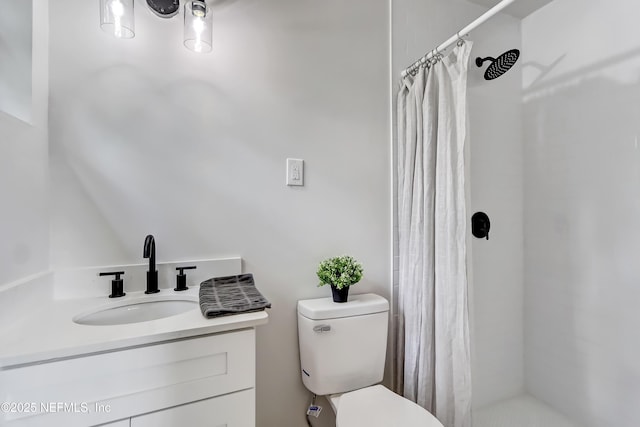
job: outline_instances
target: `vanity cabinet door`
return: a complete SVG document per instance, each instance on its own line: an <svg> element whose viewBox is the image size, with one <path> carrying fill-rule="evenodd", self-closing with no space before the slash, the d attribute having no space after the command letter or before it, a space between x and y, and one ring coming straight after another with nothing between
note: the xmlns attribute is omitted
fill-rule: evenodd
<svg viewBox="0 0 640 427"><path fill-rule="evenodd" d="M255 393L254 388L222 396L191 403L141 416L131 418L131 427L174 427L178 426L201 427L255 427Z"/></svg>

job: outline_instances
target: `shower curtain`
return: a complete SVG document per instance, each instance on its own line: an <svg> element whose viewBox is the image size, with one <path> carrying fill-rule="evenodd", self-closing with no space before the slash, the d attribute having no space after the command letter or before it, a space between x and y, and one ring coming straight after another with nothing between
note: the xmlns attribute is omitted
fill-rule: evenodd
<svg viewBox="0 0 640 427"><path fill-rule="evenodd" d="M430 67L421 67L415 76L408 76L403 79L397 100L397 121L398 131L397 196L399 265L396 391L427 409L447 427L467 427L471 425L471 391L466 259L466 226L464 150L467 122L467 66L472 43L468 41L455 47L452 52Z"/></svg>

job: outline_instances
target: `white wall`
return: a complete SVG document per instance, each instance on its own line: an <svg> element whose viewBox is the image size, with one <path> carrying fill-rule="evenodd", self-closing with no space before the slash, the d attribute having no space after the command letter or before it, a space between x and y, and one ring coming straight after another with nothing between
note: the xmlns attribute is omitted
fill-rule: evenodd
<svg viewBox="0 0 640 427"><path fill-rule="evenodd" d="M5 13L0 14L0 65L0 110L27 122L31 122L31 100L32 96L31 83L32 57L32 0L27 0L16 2L9 0L0 0L0 7Z"/></svg>
<svg viewBox="0 0 640 427"><path fill-rule="evenodd" d="M48 2L41 0L34 0L34 27L32 55L33 69L32 77L28 80L33 81L33 90L29 89L28 97L33 99L29 103L32 110L32 125L0 111L0 197L2 209L0 209L0 280L1 285L48 269L49 254L47 128L48 44L47 40L48 24L47 14ZM24 50L32 50L30 46L23 46ZM24 55L29 57L29 52L24 51ZM11 14L11 7L6 10Z"/></svg>
<svg viewBox="0 0 640 427"><path fill-rule="evenodd" d="M534 395L573 417L578 425L591 427L602 426L630 427L640 425L640 340L638 336L640 289L639 283L640 271L640 151L638 139L640 134L640 28L637 24L640 4L634 0L600 1L557 0L523 21L525 160L525 181L526 385Z"/></svg>
<svg viewBox="0 0 640 427"><path fill-rule="evenodd" d="M472 33L469 39L474 41L469 72L470 154L468 159L471 203L468 207L468 218L479 209L489 214L492 224L489 241L473 239L470 252L472 259L471 291L473 296L472 323L473 358L472 363L473 405L479 407L523 392L523 319L522 315L523 295L522 267L523 263L522 200L522 136L521 131L520 64L496 81L486 82L483 78L484 66L481 70L474 65L475 56L496 56L509 49L520 47L520 21L507 15L500 15ZM394 97L401 70L445 40L486 11L483 7L463 1L432 0L428 1L394 0L393 5L393 34L392 67L394 75Z"/></svg>
<svg viewBox="0 0 640 427"><path fill-rule="evenodd" d="M353 255L364 264L365 278L352 292L376 292L389 297L391 281L389 111L388 81L389 17L387 0L322 1L296 0L217 2L214 18L214 53L200 57L182 47L182 16L166 21L153 16L142 1L136 5L136 38L116 41L98 27L98 1L62 0L51 11L50 136L53 191L52 260L54 268L141 262L144 236L155 234L159 261L238 255L245 259L244 270L255 274L257 285L273 304L268 325L258 329L258 427L303 425L310 395L300 382L295 304L298 299L329 296L329 289L316 287L315 267L323 258L346 253ZM286 157L305 159L305 188L284 186Z"/></svg>

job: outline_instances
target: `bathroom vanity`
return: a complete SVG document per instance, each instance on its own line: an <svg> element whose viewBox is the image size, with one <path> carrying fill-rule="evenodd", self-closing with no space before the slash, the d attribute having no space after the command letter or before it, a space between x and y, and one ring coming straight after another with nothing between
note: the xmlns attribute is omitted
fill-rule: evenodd
<svg viewBox="0 0 640 427"><path fill-rule="evenodd" d="M37 314L20 318L10 332L4 332L0 337L4 345L0 351L0 425L11 427L55 426L78 427L105 425L116 427L173 427L182 425L191 427L208 426L255 427L255 327L267 322L267 313L263 311L205 320L196 303L192 310L165 318L137 323L99 326L79 324L72 320L74 315L115 303L104 296L90 296L81 298L53 299L37 310ZM197 285L179 294L182 299L197 298ZM174 291L166 288L153 298L171 299ZM212 275L236 274L241 269L237 266ZM127 294L134 302L143 297L134 291ZM201 275L213 274L203 271Z"/></svg>

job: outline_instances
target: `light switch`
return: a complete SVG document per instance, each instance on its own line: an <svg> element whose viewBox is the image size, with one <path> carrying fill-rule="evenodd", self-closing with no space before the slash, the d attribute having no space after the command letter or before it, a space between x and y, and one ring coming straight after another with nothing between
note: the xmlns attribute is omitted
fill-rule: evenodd
<svg viewBox="0 0 640 427"><path fill-rule="evenodd" d="M286 184L290 186L303 186L304 166L304 161L301 159L295 159L287 158L286 177Z"/></svg>

